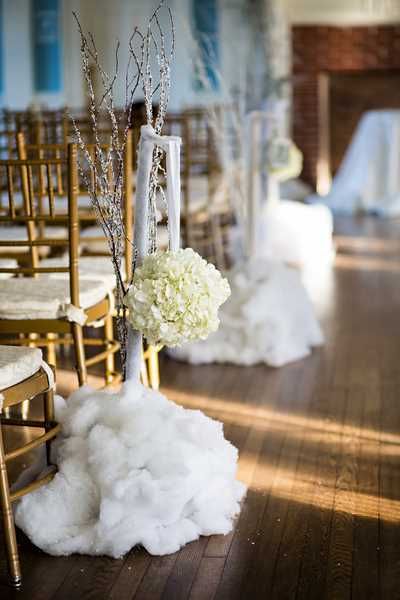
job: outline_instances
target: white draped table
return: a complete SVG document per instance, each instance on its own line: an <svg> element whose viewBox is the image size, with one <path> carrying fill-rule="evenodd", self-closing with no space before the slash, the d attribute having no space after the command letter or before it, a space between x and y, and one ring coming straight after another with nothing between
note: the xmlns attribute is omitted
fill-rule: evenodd
<svg viewBox="0 0 400 600"><path fill-rule="evenodd" d="M366 112L361 119L351 141L339 170L335 176L330 193L323 197L314 195L309 198L310 202L323 202L333 211L339 213L353 213L359 211L385 216L400 215L400 110L375 110Z"/></svg>

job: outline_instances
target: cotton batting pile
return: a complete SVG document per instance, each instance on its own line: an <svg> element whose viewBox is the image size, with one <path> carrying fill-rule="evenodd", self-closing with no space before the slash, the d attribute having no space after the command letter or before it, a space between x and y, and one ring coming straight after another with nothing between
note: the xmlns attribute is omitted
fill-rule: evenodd
<svg viewBox="0 0 400 600"><path fill-rule="evenodd" d="M151 554L160 555L172 553L202 535L225 534L229 532L245 491L245 486L236 480L238 451L224 438L222 424L205 416L201 411L183 409L160 394L137 383L126 383L120 392L96 391L86 386L80 389L58 407L57 417L62 426L62 436L53 449L59 471L48 485L23 498L16 507L16 523L40 549L54 555L66 555L74 553L120 557L139 543Z"/></svg>
<svg viewBox="0 0 400 600"><path fill-rule="evenodd" d="M232 290L231 296L220 310L220 326L217 332L211 335L204 341L186 344L181 347L170 349L169 354L174 358L196 364L215 363L230 363L247 366L262 363L276 367L301 359L309 355L313 347L323 345L323 335L315 314L314 309L297 271L283 264L258 258L254 258L236 266L226 274Z"/></svg>

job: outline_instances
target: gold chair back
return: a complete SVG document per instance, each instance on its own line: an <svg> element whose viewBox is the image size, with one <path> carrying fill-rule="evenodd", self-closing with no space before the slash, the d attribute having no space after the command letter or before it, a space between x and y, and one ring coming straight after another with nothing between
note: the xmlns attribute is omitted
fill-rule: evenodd
<svg viewBox="0 0 400 600"><path fill-rule="evenodd" d="M23 266L5 268L0 265L0 272L18 275L28 275L34 277L41 273L64 272L70 275L71 302L79 307L78 249L79 245L79 219L77 202L78 192L77 146L69 143L66 158L25 158L0 160L0 179L6 182L8 204L3 207L4 211L0 216L0 224L25 227L26 231L26 240L17 235L14 239L0 239L0 247L27 247L26 259ZM69 266L40 267L39 252L40 247L63 248L69 247ZM61 195L60 182L56 172L64 167L68 173L67 193L68 203L68 214L60 215L56 209L57 197ZM57 224L67 224L69 233L68 238L56 238L47 235L44 223ZM23 203L16 202L15 189L21 189ZM18 143L22 144L24 134L18 134ZM40 189L40 206L35 191Z"/></svg>
<svg viewBox="0 0 400 600"><path fill-rule="evenodd" d="M66 179L68 172L67 162L60 160L66 157L68 150L68 144L26 144L23 134L17 134L17 149L19 158L24 159L30 158L43 160L50 158L59 160L54 171L55 185L53 196L65 197ZM133 249L132 243L133 233L133 184L132 161L132 134L128 131L124 155L123 190L125 241L125 268L127 277L131 276ZM82 150L76 146L77 160L79 165L78 180L78 195L87 194L86 184L79 173L85 172L93 190L98 186L93 171L88 165ZM43 170L39 169L35 187L39 210L46 196L46 178ZM95 221L96 217L91 207L84 209L80 208L78 198L79 216L79 224L91 223ZM96 144L85 144L93 163L97 163L100 159ZM85 238L86 243L96 243L106 240L102 233L100 237L96 236ZM102 143L100 147L105 156L110 149L110 144ZM113 180L114 176L113 170L110 165L109 177ZM99 254L98 250L92 251L87 252L92 255ZM108 255L108 251L105 247L105 254Z"/></svg>

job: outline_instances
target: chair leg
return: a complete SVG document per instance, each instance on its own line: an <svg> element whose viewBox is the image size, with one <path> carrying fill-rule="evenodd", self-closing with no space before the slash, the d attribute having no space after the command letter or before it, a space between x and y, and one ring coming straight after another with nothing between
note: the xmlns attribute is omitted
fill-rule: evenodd
<svg viewBox="0 0 400 600"><path fill-rule="evenodd" d="M55 368L56 366L56 345L54 341L56 337L56 335L52 333L47 333L46 336L48 342L47 345L47 363Z"/></svg>
<svg viewBox="0 0 400 600"><path fill-rule="evenodd" d="M0 429L0 498L3 517L4 533L5 537L9 569L12 581L15 586L21 586L21 573L15 527L10 496L10 492L7 472L5 460L5 454L1 426Z"/></svg>
<svg viewBox="0 0 400 600"><path fill-rule="evenodd" d="M113 381L115 370L115 358L113 352L109 352L106 358L105 365L105 379L106 385L110 385ZM114 341L114 337L113 318L111 314L105 318L104 323L104 333L107 346Z"/></svg>
<svg viewBox="0 0 400 600"><path fill-rule="evenodd" d="M156 348L151 345L148 349L148 367L149 373L150 387L155 390L158 390L160 382L159 369L158 353Z"/></svg>
<svg viewBox="0 0 400 600"><path fill-rule="evenodd" d="M211 221L212 243L217 267L220 269L226 269L223 242L221 232L221 227L218 216L212 216Z"/></svg>
<svg viewBox="0 0 400 600"><path fill-rule="evenodd" d="M44 406L44 415L46 423L53 422L55 417L54 412L54 397L53 390L49 390L43 394ZM46 453L47 465L51 465L51 455L50 457L51 450L51 446L52 440L46 441ZM50 426L46 428L46 432L51 428Z"/></svg>
<svg viewBox="0 0 400 600"><path fill-rule="evenodd" d="M22 340L27 338L29 340L28 345L28 347L33 348L37 347L36 345L36 341L34 341L38 338L38 334L34 333L30 333L26 335L24 334L20 334ZM30 400L28 399L22 402L20 406L21 408L21 414L23 419L25 420L29 418Z"/></svg>
<svg viewBox="0 0 400 600"><path fill-rule="evenodd" d="M140 373L142 384L147 387L149 386L149 382L148 373L147 369L146 360L142 357Z"/></svg>
<svg viewBox="0 0 400 600"><path fill-rule="evenodd" d="M74 341L74 345L76 362L76 366L78 377L78 381L80 386L84 385L87 380L87 373L85 361L85 352L83 338L83 333L82 326L76 323L72 323L72 333Z"/></svg>

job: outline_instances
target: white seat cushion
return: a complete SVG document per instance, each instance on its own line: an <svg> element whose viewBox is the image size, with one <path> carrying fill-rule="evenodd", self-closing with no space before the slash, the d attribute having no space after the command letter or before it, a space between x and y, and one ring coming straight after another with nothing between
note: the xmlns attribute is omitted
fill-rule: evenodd
<svg viewBox="0 0 400 600"><path fill-rule="evenodd" d="M42 364L42 351L38 348L33 348L13 346L6 346L0 345L0 391L19 383L30 377L39 370Z"/></svg>
<svg viewBox="0 0 400 600"><path fill-rule="evenodd" d="M79 258L79 274L81 279L88 279L102 281L109 291L112 291L116 285L114 271L110 257L106 256L83 256ZM40 262L40 266L43 267L68 266L68 255L63 255L65 256L45 259ZM60 279L68 276L63 273L53 273L48 275L48 277Z"/></svg>
<svg viewBox="0 0 400 600"><path fill-rule="evenodd" d="M80 243L80 247L82 251L88 252L92 252L95 254L109 254L108 242L100 225L92 225L91 227L87 227L81 231ZM92 239L94 238L102 238L100 239Z"/></svg>
<svg viewBox="0 0 400 600"><path fill-rule="evenodd" d="M55 209L56 214L62 214L67 213L68 203L68 196L60 196L54 195ZM80 194L78 197L78 208L88 211L91 209L91 200L89 194ZM24 204L23 196L21 192L14 192L13 201L14 206L17 210L22 208ZM0 205L8 206L8 194L4 193L0 195ZM46 211L48 211L48 201L46 196L44 199L44 206ZM56 182L54 182L54 188L56 188Z"/></svg>
<svg viewBox="0 0 400 600"><path fill-rule="evenodd" d="M208 204L208 176L200 175L198 176L192 176L189 180L189 213L191 214L196 213L206 208ZM157 208L159 215L158 222L167 216L167 208L164 201L160 200L162 196L158 195L157 200ZM186 209L182 199L182 204L181 208L183 214Z"/></svg>
<svg viewBox="0 0 400 600"><path fill-rule="evenodd" d="M5 241L20 241L27 240L27 230L25 226L10 226L0 226L0 240ZM68 232L67 228L58 226L46 227L45 232L45 236L50 239L64 239L68 237ZM28 246L0 246L0 254L8 253L17 254L25 254L28 250ZM42 245L39 249L39 254L42 256L48 255L50 248Z"/></svg>
<svg viewBox="0 0 400 600"><path fill-rule="evenodd" d="M197 176L192 176L189 180L189 213L192 214L200 211L206 208L208 204L208 176L199 175Z"/></svg>
<svg viewBox="0 0 400 600"><path fill-rule="evenodd" d="M9 320L14 319L19 320L24 319L28 320L37 319L55 319L64 318L68 313L68 308L70 304L69 283L67 279L55 279L44 276L39 278L15 278L2 281L0 288L0 319ZM80 298L81 308L85 309L95 305L108 295L108 290L103 281L83 279L80 283Z"/></svg>
<svg viewBox="0 0 400 600"><path fill-rule="evenodd" d="M90 196L86 194L80 194L78 197L78 209L82 211L89 212L92 210L92 205ZM55 197L55 210L56 214L66 214L68 211L68 197ZM95 218L95 214L93 212L93 218Z"/></svg>
<svg viewBox="0 0 400 600"><path fill-rule="evenodd" d="M188 192L189 200L188 211L191 216L209 209L214 213L225 212L229 207L227 200L226 186L222 174L218 182L214 181L214 187L217 182L218 186L210 197L209 186L209 179L208 175L192 175L188 182ZM158 200L157 206L163 218L166 216L166 206ZM182 203L181 210L183 215L185 215L186 207L182 198Z"/></svg>
<svg viewBox="0 0 400 600"><path fill-rule="evenodd" d="M211 214L220 214L225 213L230 210L228 187L228 183L225 175L221 174L213 178L211 193L209 190L209 180L208 176L201 175L197 176L192 176L189 181L189 214L195 214L208 209Z"/></svg>
<svg viewBox="0 0 400 600"><path fill-rule="evenodd" d="M1 273L1 269L4 268L15 268L18 266L18 262L14 259L2 258L0 258L0 279L7 279L14 276L14 274L12 273Z"/></svg>
<svg viewBox="0 0 400 600"><path fill-rule="evenodd" d="M88 252L105 254L109 253L108 245L106 240L104 237L104 241L95 241L89 239L91 238L104 236L103 232L100 226L94 226L86 229L81 233L80 245L82 250ZM158 225L157 232L158 247L165 250L168 246L168 231L166 225ZM95 257L98 258L105 258L111 264L109 257ZM82 257L85 258L95 258L93 257Z"/></svg>
<svg viewBox="0 0 400 600"><path fill-rule="evenodd" d="M108 254L109 252L108 244L101 226L96 225L85 228L81 231L80 238L80 244L81 250L84 250L90 252L102 254ZM102 238L95 240L92 238Z"/></svg>

